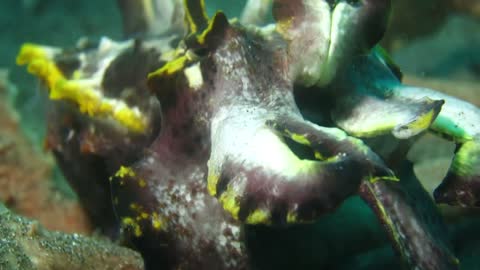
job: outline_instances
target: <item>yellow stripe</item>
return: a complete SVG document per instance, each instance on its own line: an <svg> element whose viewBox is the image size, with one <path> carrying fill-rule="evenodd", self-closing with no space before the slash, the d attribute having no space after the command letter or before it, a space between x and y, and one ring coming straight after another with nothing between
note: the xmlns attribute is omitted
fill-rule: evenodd
<svg viewBox="0 0 480 270"><path fill-rule="evenodd" d="M123 178L127 176L132 177L136 176L135 175L135 173L131 167L125 166L120 166L119 170L115 173L115 176L121 178Z"/></svg>
<svg viewBox="0 0 480 270"><path fill-rule="evenodd" d="M71 101L77 104L81 113L84 113L92 117L97 116L109 116L131 131L141 133L145 131L147 127L147 121L140 111L130 108L126 103L121 100L106 98L98 91L94 89L95 85L99 82L92 80L68 80L59 69L53 61L53 49L46 47L27 43L23 45L16 60L17 64L22 65L27 65L28 72L42 79L46 84L50 92L49 98L53 100L66 100Z"/></svg>
<svg viewBox="0 0 480 270"><path fill-rule="evenodd" d="M234 219L238 220L238 216L240 209L240 205L238 201L237 200L238 194L229 186L228 186L226 191L220 196L219 200L225 210L231 214Z"/></svg>
<svg viewBox="0 0 480 270"><path fill-rule="evenodd" d="M157 77L161 77L167 75L171 75L176 73L179 71L183 70L186 65L189 61L188 57L185 55L177 58L167 63L159 69L149 74L148 75L148 79L151 79Z"/></svg>
<svg viewBox="0 0 480 270"><path fill-rule="evenodd" d="M217 192L217 185L219 180L219 176L215 174L210 173L208 176L207 181L207 187L208 191L211 196L216 196Z"/></svg>
<svg viewBox="0 0 480 270"><path fill-rule="evenodd" d="M256 225L261 224L267 225L271 224L271 215L269 211L262 209L257 209L250 213L246 219L246 224Z"/></svg>
<svg viewBox="0 0 480 270"><path fill-rule="evenodd" d="M195 33L202 30L208 25L208 17L206 13L205 4L205 0L184 0L184 6L186 18L191 33Z"/></svg>
<svg viewBox="0 0 480 270"><path fill-rule="evenodd" d="M419 130L423 130L426 129L430 126L434 119L436 115L435 110L434 111L433 109L422 115L415 121L409 124L408 127L411 130L415 130L415 131Z"/></svg>
<svg viewBox="0 0 480 270"><path fill-rule="evenodd" d="M391 232L395 242L400 243L402 239L395 227L392 220L388 214L386 210L383 205L378 198L371 184L366 184L375 201L376 206L377 206L384 221L386 226L388 227Z"/></svg>

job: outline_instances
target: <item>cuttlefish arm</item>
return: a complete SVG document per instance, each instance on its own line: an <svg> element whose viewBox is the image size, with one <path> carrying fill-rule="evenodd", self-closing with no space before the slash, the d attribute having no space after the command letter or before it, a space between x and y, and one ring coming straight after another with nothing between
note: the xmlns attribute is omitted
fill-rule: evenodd
<svg viewBox="0 0 480 270"><path fill-rule="evenodd" d="M287 0L275 0L273 4L273 15L276 21L276 30L287 40L290 69L290 76L299 84L306 86L323 86L329 83L336 75L337 71L343 68L353 56L365 54L381 39L385 30L391 5L390 0L336 1L297 0L293 1Z"/></svg>
<svg viewBox="0 0 480 270"><path fill-rule="evenodd" d="M322 215L334 210L346 198L356 192L361 181L397 180L393 174L373 152L359 140L348 136L343 132L334 128L323 128L297 117L263 114L244 116L249 108L230 108L212 122L212 151L209 163L208 189L211 195L217 197L225 209L235 218L249 224L290 224L310 222Z"/></svg>
<svg viewBox="0 0 480 270"><path fill-rule="evenodd" d="M390 134L399 139L408 139L428 129L432 124L440 112L444 101L435 97L425 96L408 96L396 95L392 88L400 84L399 75L392 70L380 55L381 49L377 47L368 55L353 58L349 67L344 69L330 86L334 91L334 108L331 113L333 121L341 128L351 135L363 138L375 137L381 135Z"/></svg>
<svg viewBox="0 0 480 270"><path fill-rule="evenodd" d="M211 117L211 152L208 164L208 192L217 198L223 207L235 219L247 224L263 225L294 224L313 221L321 215L333 210L347 197L359 191L372 208L376 210L380 220L387 223L386 231L408 266L430 269L431 265L446 269L455 269L457 261L451 254L447 245L423 222L422 212L414 209L414 202L405 198L403 193L397 189L398 178L387 168L377 155L361 141L336 128L321 127L303 119L295 105L292 94L293 85L286 74L282 72L277 58L270 55L272 46L257 46L242 39L240 33L228 30L230 37L234 37L233 41L224 43L216 50L214 60L216 71L220 73L216 86L221 86L219 95L215 95L211 102L217 105ZM250 50L244 50L242 46L251 45Z"/></svg>
<svg viewBox="0 0 480 270"><path fill-rule="evenodd" d="M396 137L402 139L409 138L426 130L430 131L456 143L457 147L456 153L447 176L434 193L435 200L440 203L467 206L480 206L480 109L474 105L462 100L434 90L402 84L398 75L390 67L384 58L375 49L369 56L359 57L353 61L352 66L343 73L332 84L340 93L336 100L336 107L332 113L332 117L338 126L350 134L360 137L372 137L384 134L391 133Z"/></svg>
<svg viewBox="0 0 480 270"><path fill-rule="evenodd" d="M154 125L154 108L158 108L159 104L152 105L150 98L152 95L148 91L144 78L145 74L163 64L160 58L162 51L161 45L153 48L149 44L131 41L117 42L104 37L97 45L85 48L76 48L69 50L63 50L59 48L27 43L22 46L16 60L18 65L25 65L29 73L38 77L44 84L51 100L58 100L74 105L83 116L102 122L107 126L114 128L120 133L125 133L141 135L150 134ZM131 60L130 66L134 71L129 70L122 64Z"/></svg>
<svg viewBox="0 0 480 270"><path fill-rule="evenodd" d="M359 192L362 199L372 208L386 230L396 251L398 252L409 269L458 269L460 262L451 251L451 245L448 232L437 209L423 188L413 172L413 165L407 161L401 166L401 182L388 182L384 181L370 182L363 182Z"/></svg>
<svg viewBox="0 0 480 270"><path fill-rule="evenodd" d="M208 163L208 192L217 199L225 210L235 219L248 224L281 224L307 222L314 220L321 215L333 210L346 198L357 192L360 182L365 179L373 181L382 179L397 180L393 174L375 153L359 140L348 136L341 130L334 128L323 128L303 119L295 103L293 95L293 82L288 74L288 62L283 41L278 39L267 39L248 32L243 28L230 25L222 13L218 13L206 22L201 12L188 12L191 32L185 41L187 48L186 53L149 75L149 84L160 100L164 110L176 105L170 104L169 100L179 102L179 86L191 88L182 95L193 96L202 95L202 101L185 106L194 111L193 123L208 123L208 129L200 133L209 135L211 147ZM305 156L296 150L310 152ZM176 112L177 121L182 114Z"/></svg>
<svg viewBox="0 0 480 270"><path fill-rule="evenodd" d="M277 31L286 40L290 67L290 74L297 85L321 87L319 91L331 93L336 107L333 112L333 118L337 125L353 136L362 137L370 137L392 132L397 138L407 138L417 134L428 128L439 112L442 104L442 100L418 100L403 98L387 98L383 95L375 96L369 88L379 78L369 74L373 69L369 63L365 64L362 60L382 37L385 30L391 2L383 0L350 2L346 1L305 1L274 1L273 12L275 18Z"/></svg>
<svg viewBox="0 0 480 270"><path fill-rule="evenodd" d="M387 64L384 58L377 58L375 49L371 55L354 58L350 67L344 70L331 85L335 92L335 104L332 114L332 118L336 124L348 133L357 136L367 138L390 134L399 139L408 139L431 128L444 103L443 99L433 100L439 97L421 96L395 96L394 87L400 84L399 74ZM385 228L393 246L409 269L457 269L459 262L452 253L447 232L442 226L442 222L432 202L421 186L414 174L411 164L406 164L398 169L399 182L383 181L372 182L362 181L359 193L362 198L373 210Z"/></svg>
<svg viewBox="0 0 480 270"><path fill-rule="evenodd" d="M17 58L18 64L27 66L28 71L39 78L44 84L46 92L51 100L48 104L48 131L45 141L45 147L52 151L63 174L77 194L94 225L107 234L114 236L117 226L116 219L111 206L109 176L118 166L141 156L144 148L151 143L159 129L160 115L160 104L147 88L145 74L162 65L159 55L163 54L158 47L153 48L145 43L129 41L117 42L103 37L98 44L83 44L73 48L65 49L33 44L23 45Z"/></svg>
<svg viewBox="0 0 480 270"><path fill-rule="evenodd" d="M295 103L293 95L293 81L285 69L288 65L289 58L285 56L285 47L269 43L261 37L244 36L243 32L233 27L226 27L222 33L223 38L205 60L210 64L206 65L201 61L198 66L202 74L203 82L215 82L213 87L198 88L195 92L209 90L208 100L212 106L209 116L211 150L208 163L208 192L217 199L225 210L235 219L247 224L293 224L312 221L324 214L335 209L344 199L360 190L365 196L370 192L378 197L375 201L368 200L374 208L380 206L389 211L381 220L388 216L392 226L387 231L392 238L404 232L409 236L413 236L430 233L428 227L412 228L413 232L404 230L403 223L420 218L408 201L396 193L388 190L361 191L364 187L383 187L384 183L396 183L398 179L385 165L380 158L361 141L336 128L321 127L303 119ZM397 249L405 254L409 252L417 255L405 258L408 265L424 267L429 259L415 257L425 250L414 239L403 238L394 240ZM427 242L432 249L446 252L432 255L440 258L439 265L451 265L450 260L441 258L443 254L450 254L447 248L443 249L443 242ZM410 211L405 214L388 204L390 199L394 199L397 205L401 205L401 211ZM165 71L152 77L153 82L168 75ZM188 64L192 69L198 64ZM424 240L433 240L427 235Z"/></svg>
<svg viewBox="0 0 480 270"><path fill-rule="evenodd" d="M441 100L422 99L422 100L387 96L383 93L376 96L370 85L378 82L378 74L372 75L368 72L377 72L371 64L362 62L378 42L384 34L391 5L389 0L353 1L315 1L311 0L283 1L273 1L273 14L276 21L276 30L287 42L287 57L289 57L289 74L297 85L319 87L319 91L331 94L336 107L333 112L333 119L338 126L354 136L361 137L371 137L392 132L396 138L409 138L427 129L438 114L442 104ZM393 80L397 74L392 72ZM379 70L387 69L382 65Z"/></svg>
<svg viewBox="0 0 480 270"><path fill-rule="evenodd" d="M441 99L445 101L441 111L435 121L431 125L430 130L439 135L456 143L457 145L454 158L446 177L438 188L434 191L434 197L437 202L468 207L476 207L480 206L480 109L474 105L467 102L451 96L429 89L405 85L397 85L394 89L394 94L403 97L421 97L426 96L437 99Z"/></svg>

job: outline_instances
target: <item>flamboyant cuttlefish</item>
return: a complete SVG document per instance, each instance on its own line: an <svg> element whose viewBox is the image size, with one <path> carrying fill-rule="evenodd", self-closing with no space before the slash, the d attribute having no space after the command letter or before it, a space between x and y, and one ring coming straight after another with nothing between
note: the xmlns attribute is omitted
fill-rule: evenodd
<svg viewBox="0 0 480 270"><path fill-rule="evenodd" d="M451 251L448 238L441 229L432 229L431 221L438 218L433 207L417 207L417 203L430 204L429 198L401 184L405 181L418 182L404 159L410 143L419 134L428 130L455 141L458 145L456 155L446 179L435 192L437 202L474 206L480 205L480 110L473 105L435 91L401 84L401 73L382 49L376 45L384 33L390 7L390 0L298 0L248 1L241 19L228 20L222 12L207 17L204 1L198 0L118 0L124 16L124 27L127 34L135 34L136 38L118 42L103 38L97 43L83 43L69 50L25 43L16 60L44 82L52 100L48 121L49 130L47 144L55 155L62 170L78 194L93 220L106 234L115 235L116 226L121 224L123 236L142 252L148 269L270 269L271 264L258 252L265 226L279 234L288 233L289 225L302 223L307 229L319 217L336 209L347 197L358 194L370 205L382 223L405 265L411 269L457 269L459 262ZM276 23L263 25L270 9ZM252 230L260 237L245 237ZM277 258L294 261L302 258ZM308 265L314 270L322 265Z"/></svg>

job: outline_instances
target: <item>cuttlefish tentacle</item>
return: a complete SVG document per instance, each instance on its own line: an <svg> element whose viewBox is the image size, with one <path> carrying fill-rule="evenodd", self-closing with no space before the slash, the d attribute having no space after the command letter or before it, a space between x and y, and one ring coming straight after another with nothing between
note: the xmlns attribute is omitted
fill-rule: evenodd
<svg viewBox="0 0 480 270"><path fill-rule="evenodd" d="M392 70L384 57L375 50L369 55L357 58L331 85L344 94L336 98L335 102L337 107L332 112L335 123L350 134L361 137L377 136L390 132L399 139L406 139L427 130L456 143L457 147L456 153L446 177L434 193L435 200L440 203L467 206L480 206L480 109L474 105L451 96L430 89L406 85L402 84L396 72Z"/></svg>
<svg viewBox="0 0 480 270"><path fill-rule="evenodd" d="M415 176L412 164L406 164L402 167L401 182L394 182L382 181L372 182L364 181L360 188L360 196L372 208L386 230L396 251L398 252L409 269L434 269L443 270L458 269L460 262L452 252L448 231L443 224L440 216L432 202Z"/></svg>
<svg viewBox="0 0 480 270"><path fill-rule="evenodd" d="M386 60L379 55L377 48L369 55L355 58L348 68L342 71L332 84L338 94L335 98L335 104L332 114L332 118L336 124L351 135L363 138L375 137L381 135L390 134L399 139L407 139L429 129L440 113L444 100L428 96L410 96L396 95L392 87L400 83L396 75L388 68Z"/></svg>
<svg viewBox="0 0 480 270"><path fill-rule="evenodd" d="M49 98L53 100L63 100L71 102L77 105L80 112L91 117L108 118L115 120L121 126L134 133L146 133L150 119L137 107L128 105L125 101L112 97L105 96L103 86L103 76L110 63L127 48L131 45L130 42L122 43L117 44L107 39L103 39L98 49L105 52L98 53L105 58L98 62L99 70L93 74L84 74L78 71L67 77L55 61L57 57L61 56L62 51L56 48L32 44L24 44L21 49L17 57L17 64L22 65L26 65L29 72L38 77L44 82L49 92Z"/></svg>

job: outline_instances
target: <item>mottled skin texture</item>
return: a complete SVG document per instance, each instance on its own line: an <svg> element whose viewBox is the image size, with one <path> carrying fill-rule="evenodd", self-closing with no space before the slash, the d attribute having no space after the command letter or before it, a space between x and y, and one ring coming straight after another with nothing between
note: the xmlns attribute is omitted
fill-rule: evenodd
<svg viewBox="0 0 480 270"><path fill-rule="evenodd" d="M207 172L206 161L215 159L215 154L208 156L218 133L224 129L228 132L240 128L233 123L244 123L243 117L249 115L271 134L287 130L304 135L321 154L331 158L339 155L339 161L332 161L318 167L318 172L309 173L299 180L306 183L300 185L273 174L267 168L255 167L246 167L227 151L220 168L220 181L216 188L216 198L221 198L231 184L246 185L245 190L233 199L240 209L236 219L248 222L248 217L259 208L269 213L268 223L286 224L292 222L287 216L290 211L300 220L308 221L332 210L346 198L355 192L364 174L387 176L391 173L374 154L358 147L359 141L347 139L342 143L336 143L337 134L315 129L314 125L304 121L294 103L292 82L288 75L285 56L286 45L279 40L271 43L257 36L250 35L240 28L229 26L223 15L219 13L212 24L219 26L204 45L212 51L198 62L199 68L203 82L199 89L192 89L188 84L190 79L182 72L166 75L152 76L149 83L162 101L162 129L148 150L145 157L131 166L135 176L120 177L112 180L114 201L118 197L117 213L123 218L135 219L143 212L148 213L149 217L138 222L141 227L153 231L143 238L144 232L137 232L137 224L127 224L142 246L164 243L167 254L172 254L164 260L176 267L207 269L241 269L247 267L248 257L242 237L241 223L232 219L206 191L205 180ZM157 213L163 224L159 229L149 229L152 213ZM144 187L138 186L139 179L145 179L148 184ZM253 136L243 140L256 140ZM259 78L256 74L266 74ZM343 153L351 153L352 158Z"/></svg>
<svg viewBox="0 0 480 270"><path fill-rule="evenodd" d="M158 90L172 93L158 93L162 98L163 119L161 132L147 150L145 157L132 166L136 176L128 179L113 179L113 194L119 198L118 214L122 217L129 216L135 217L139 214L131 209L131 203L138 203L147 213L157 213L164 224L160 229L151 231L153 235L146 233L146 237L138 239L144 246L146 241L151 245L159 245L169 255L164 259L171 267L183 269L241 269L246 267L245 248L241 238L240 224L232 219L221 207L214 198L207 194L205 182L210 147L209 138L209 129L211 110L208 101L214 93L213 87L208 84L196 91L189 88L182 74L176 74L160 84L164 87ZM138 179L145 179L148 184L144 187L138 187ZM175 89L164 89L170 81L175 82ZM204 76L205 83L213 82L213 78ZM127 182L126 186L118 184L118 180ZM157 258L153 258L154 264L158 264ZM146 229L151 226L147 219ZM155 84L160 82L150 82Z"/></svg>
<svg viewBox="0 0 480 270"><path fill-rule="evenodd" d="M273 0L274 27L257 28L228 21L221 12L209 19L203 8L203 1L185 0L186 36L162 36L140 41L119 43L104 41L94 50L80 49L74 53L38 48L22 49L17 62L29 65L29 70L43 79L52 90L67 91L69 102L57 101L50 117L49 145L54 151L64 171L100 228L114 236L119 224L125 240L142 252L148 269L263 269L269 265L250 252L263 245L261 226L275 226L279 233L288 232L287 225L311 222L333 211L348 197L358 193L374 209L406 266L413 269L457 269L458 262L450 250L448 236L443 229L432 229L430 220L439 220L434 207L403 160L410 141L418 134L430 128L439 133L452 135L463 147L451 172L462 177L479 174L475 167L479 159L465 158L465 153L476 153L476 126L461 126L475 120L476 114L459 124L457 101L429 90L406 87L401 84L399 71L375 45L383 34L390 5L388 0L353 1ZM409 139L387 154L353 136L387 140ZM82 97L81 86L90 85L79 79L97 77L99 73L102 79L97 93L101 98ZM123 101L138 120L147 123L145 131L137 127L126 114L114 114L125 109ZM76 112L76 106L92 105L99 116ZM245 243L245 224L261 236ZM454 121L464 133L453 133L447 123ZM154 33L145 22L139 26L142 33ZM426 204L428 210L415 209L417 203ZM408 185L408 179L418 186ZM420 94L410 94L412 89Z"/></svg>
<svg viewBox="0 0 480 270"><path fill-rule="evenodd" d="M120 132L104 121L93 121L84 117L75 109L63 102L52 102L48 117L49 121L46 145L54 154L60 167L83 203L94 225L100 228L106 234L112 236L118 235L118 222L112 209L113 208L111 196L104 196L111 193L110 184L107 179L123 164L132 162L137 159L143 154L139 150L152 141L153 134L159 130L159 116L153 116L151 129L148 133L139 135L135 134L126 136L125 132ZM159 102L149 98L150 94L146 91L146 81L143 76L137 77L133 76L130 71L126 77L123 69L118 67L127 65L131 68L136 69L135 61L123 61L127 58L136 59L140 65L139 70L150 70L161 65L160 63L154 64L142 61L147 50L140 48L132 48L127 50L108 66L103 79L104 91L113 96L123 95L130 103L139 104L153 115L159 112ZM93 72L98 68L96 64L99 57L94 52L88 54L86 58L94 60L84 67L87 72ZM73 63L79 55L68 52L58 57L64 63ZM72 74L72 64L68 65L59 65L66 74ZM117 88L111 77L117 78L116 82L129 78L128 82ZM135 96L131 94L132 88L136 90Z"/></svg>

